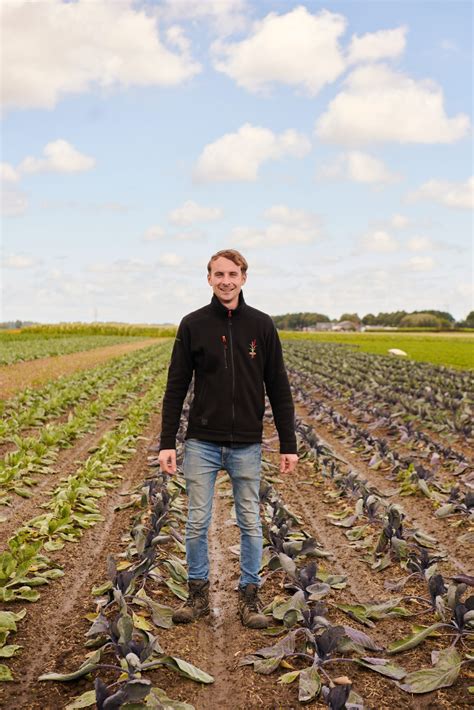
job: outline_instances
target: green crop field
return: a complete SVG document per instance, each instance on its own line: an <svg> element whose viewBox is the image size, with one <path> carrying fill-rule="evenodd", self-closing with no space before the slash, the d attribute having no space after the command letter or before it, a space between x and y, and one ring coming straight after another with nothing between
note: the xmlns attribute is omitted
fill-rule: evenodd
<svg viewBox="0 0 474 710"><path fill-rule="evenodd" d="M280 458L268 407L265 420L261 491L263 533L262 596L268 629L242 629L234 609L240 535L233 521L232 482L221 472L209 535L214 557L211 580L212 607L229 615L220 628L215 621L178 626L173 623L173 612L187 597L185 480L182 471L185 425L177 436L178 471L172 477L160 471L156 453L172 338L142 340L140 349L120 354L58 377L53 356L49 382L26 387L23 379L13 396L0 401L0 528L4 544L0 549L0 707L31 706L30 697L47 708L103 707L100 694L122 693L114 707L171 708L186 710L227 707L227 689L237 681L251 708L300 707L329 695L331 683L351 701L331 708L356 707L407 707L404 696L430 693L431 707L464 708L472 687L467 650L474 639L467 552L473 544L473 378L469 358L474 340L471 334L400 333L316 334L284 333L282 341L295 406L299 464L290 478L279 474ZM84 346L115 335L57 335L53 325L49 332L3 342L65 346L74 339ZM459 369L385 355L393 345L404 349L414 358L455 366ZM216 649L238 664L216 663ZM144 703L121 703L144 695L150 698Z"/></svg>
<svg viewBox="0 0 474 710"><path fill-rule="evenodd" d="M320 342L339 343L354 347L363 352L390 356L388 351L392 348L398 348L406 352L409 359L462 369L474 369L474 333L403 333L394 332L386 333L329 333L325 332L317 333L286 331L281 331L280 336L284 339L303 339Z"/></svg>

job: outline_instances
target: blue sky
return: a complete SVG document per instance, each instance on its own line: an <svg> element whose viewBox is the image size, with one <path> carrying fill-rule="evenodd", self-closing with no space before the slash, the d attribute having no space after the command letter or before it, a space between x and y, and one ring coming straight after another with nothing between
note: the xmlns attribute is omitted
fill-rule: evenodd
<svg viewBox="0 0 474 710"><path fill-rule="evenodd" d="M472 309L472 218L474 183L472 175L472 3L455 1L291 2L228 0L165 0L161 2L6 0L2 5L2 320L174 322L211 298L204 271L210 255L221 248L238 248L250 263L245 295L250 304L272 314L313 310L337 317L344 313L439 308L461 319Z"/></svg>

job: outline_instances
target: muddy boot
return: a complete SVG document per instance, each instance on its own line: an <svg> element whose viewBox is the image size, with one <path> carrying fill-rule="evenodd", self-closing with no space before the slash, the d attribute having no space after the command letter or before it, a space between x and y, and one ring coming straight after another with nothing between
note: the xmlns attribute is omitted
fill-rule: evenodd
<svg viewBox="0 0 474 710"><path fill-rule="evenodd" d="M209 580L189 580L188 585L188 598L184 605L175 611L172 617L173 623L189 623L202 616L210 614L209 599Z"/></svg>
<svg viewBox="0 0 474 710"><path fill-rule="evenodd" d="M257 629L266 628L269 624L269 618L262 613L261 612L258 603L258 586L255 584L249 584L244 587L239 587L239 613L242 624L247 627Z"/></svg>

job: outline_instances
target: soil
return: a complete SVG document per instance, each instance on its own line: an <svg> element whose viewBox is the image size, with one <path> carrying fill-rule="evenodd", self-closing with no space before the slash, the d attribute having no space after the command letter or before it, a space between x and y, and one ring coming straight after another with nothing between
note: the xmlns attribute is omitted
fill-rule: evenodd
<svg viewBox="0 0 474 710"><path fill-rule="evenodd" d="M114 357L138 350L156 343L159 339L153 338L98 348L92 350L38 359L0 367L0 399L6 399L19 390L29 387L36 388L55 378L93 367Z"/></svg>

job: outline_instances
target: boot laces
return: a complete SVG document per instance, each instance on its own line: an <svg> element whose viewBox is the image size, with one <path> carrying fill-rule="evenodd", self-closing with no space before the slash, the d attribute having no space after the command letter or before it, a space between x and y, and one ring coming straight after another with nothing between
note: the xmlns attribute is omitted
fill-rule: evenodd
<svg viewBox="0 0 474 710"><path fill-rule="evenodd" d="M258 614L259 610L257 600L257 595L258 591L257 588L251 588L245 590L245 601L246 605L250 611L257 612Z"/></svg>
<svg viewBox="0 0 474 710"><path fill-rule="evenodd" d="M206 596L204 587L191 587L188 591L188 597L185 604L187 606L193 606L198 599L205 600Z"/></svg>

